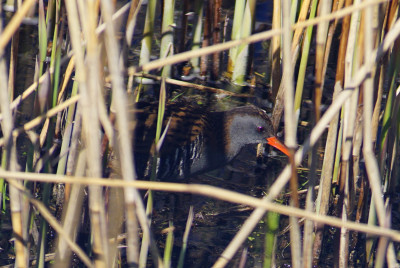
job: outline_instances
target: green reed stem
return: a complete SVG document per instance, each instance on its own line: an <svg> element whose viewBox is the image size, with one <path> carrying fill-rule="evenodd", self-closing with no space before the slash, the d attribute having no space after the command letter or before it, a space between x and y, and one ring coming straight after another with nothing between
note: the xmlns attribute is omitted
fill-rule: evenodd
<svg viewBox="0 0 400 268"><path fill-rule="evenodd" d="M161 83L159 101L159 105L157 122L156 131L155 144L158 149L159 145L164 117L166 97L165 80L163 79ZM143 236L139 259L139 267L145 267L147 261L148 249L150 241L150 237L144 234ZM156 150L155 154L152 158L151 171L150 181L156 181L157 174L158 150ZM152 214L154 201L153 197L153 193L150 189L148 192L148 198L146 208L146 214L150 219Z"/></svg>
<svg viewBox="0 0 400 268"><path fill-rule="evenodd" d="M160 58L166 57L173 54L173 49L174 45L173 34L174 14L175 0L164 0L163 3L164 3L162 27L162 35L160 51ZM164 77L170 77L171 73L171 65L163 66L162 75ZM184 13L183 16L187 16Z"/></svg>
<svg viewBox="0 0 400 268"><path fill-rule="evenodd" d="M392 59L390 63L389 71L390 85L383 117L381 137L380 144L380 148L381 154L382 156L384 151L385 151L384 147L386 142L388 132L391 125L392 112L394 100L395 83L397 74L399 72L400 66L400 53L396 53L398 54L394 57L392 57Z"/></svg>
<svg viewBox="0 0 400 268"><path fill-rule="evenodd" d="M56 22L54 28L53 36L52 49L50 65L53 70L54 68L54 72L52 78L53 91L52 100L52 107L55 107L57 104L58 90L60 77L61 55L61 51L62 33L59 33L60 13L61 9L61 5L57 0L56 7L56 17Z"/></svg>
<svg viewBox="0 0 400 268"><path fill-rule="evenodd" d="M188 217L182 241L182 247L180 252L179 259L178 263L177 268L183 268L184 266L184 261L186 253L187 248L188 240L189 235L193 220L194 217L193 206L190 206Z"/></svg>
<svg viewBox="0 0 400 268"><path fill-rule="evenodd" d="M140 54L139 65L142 65L150 61L151 52L152 48L152 43L154 32L154 26L156 7L157 0L149 0L148 2L144 29L141 50ZM147 84L151 82L151 79L141 78L138 82L139 83Z"/></svg>
<svg viewBox="0 0 400 268"><path fill-rule="evenodd" d="M298 13L297 10L298 12L298 7L299 1L292 1L291 6L291 10L290 12L291 16L290 20L293 25L296 21L296 17Z"/></svg>
<svg viewBox="0 0 400 268"><path fill-rule="evenodd" d="M67 160L68 160L67 156L67 152L69 151L72 133L73 129L76 106L78 104L73 104L68 108L67 117L65 124L65 130L63 134L63 137L60 151L60 155L63 156L58 162L56 174L60 175L65 174L66 170ZM76 96L78 93L78 84L75 80L73 84L71 96Z"/></svg>
<svg viewBox="0 0 400 268"><path fill-rule="evenodd" d="M169 229L166 240L164 254L164 267L167 268L171 267L172 252L173 248L174 240L174 229L173 222L171 221L169 221Z"/></svg>
<svg viewBox="0 0 400 268"><path fill-rule="evenodd" d="M240 39L241 35L241 29L242 25L243 17L246 1L244 0L238 0L235 2L235 6L234 15L232 29L231 40L236 40ZM237 46L233 47L229 50L229 59L227 68L228 72L233 72L235 66L238 48Z"/></svg>
<svg viewBox="0 0 400 268"><path fill-rule="evenodd" d="M239 85L243 85L245 78L247 68L248 64L249 54L249 45L240 45L238 49L236 58L236 62L240 62L240 64L235 64L234 67L232 77L232 82ZM245 38L250 36L252 32L254 19L256 0L248 0L244 11L243 20L240 37Z"/></svg>
<svg viewBox="0 0 400 268"><path fill-rule="evenodd" d="M196 50L200 48L201 44L201 40L203 21L203 13L204 1L200 0L196 0L195 6L195 11L197 18L196 24L194 30L194 32L192 50ZM199 57L195 57L190 59L193 68L193 72L197 74L200 73L200 59Z"/></svg>
<svg viewBox="0 0 400 268"><path fill-rule="evenodd" d="M39 57L40 61L39 70L39 77L42 75L43 71L43 65L46 58L47 52L47 30L44 12L43 0L39 0L39 14L38 29L39 49ZM39 86L38 89L39 91Z"/></svg>
<svg viewBox="0 0 400 268"><path fill-rule="evenodd" d="M275 245L276 235L279 228L280 214L273 212L268 212L266 216L266 227L264 254L264 259L263 266L264 268L271 267L272 267L273 263L275 249Z"/></svg>
<svg viewBox="0 0 400 268"><path fill-rule="evenodd" d="M299 119L301 103L302 99L302 95L304 87L305 75L308 61L308 57L310 52L311 41L312 41L313 26L309 26L306 31L302 49L300 65L298 74L298 78L296 86L294 105L294 110L298 120ZM311 8L310 15L310 19L315 18L316 10L318 1L313 1ZM298 1L293 1L296 2ZM292 5L293 7L293 2Z"/></svg>

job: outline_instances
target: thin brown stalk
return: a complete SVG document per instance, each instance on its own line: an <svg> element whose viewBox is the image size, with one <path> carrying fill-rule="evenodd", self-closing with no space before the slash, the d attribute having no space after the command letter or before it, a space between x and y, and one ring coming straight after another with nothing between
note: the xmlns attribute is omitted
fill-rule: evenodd
<svg viewBox="0 0 400 268"><path fill-rule="evenodd" d="M165 78L165 81L167 83L184 87L193 88L198 90L205 91L218 94L231 96L240 97L251 97L251 95L249 94L240 94L221 89L202 85L174 79L170 78ZM137 73L133 75L136 76L148 78L158 81L162 81L160 80L164 79L163 77L150 74L141 73Z"/></svg>
<svg viewBox="0 0 400 268"><path fill-rule="evenodd" d="M220 23L221 17L221 8L222 0L212 0L214 6L213 9L213 25L212 29L213 39L213 44L217 44L221 42L220 40L221 38L221 21ZM221 57L220 53L215 53L213 54L212 69L213 79L217 79L220 75L220 57Z"/></svg>
<svg viewBox="0 0 400 268"><path fill-rule="evenodd" d="M350 20L351 16L349 15L350 16L345 16L343 19L341 33L341 37L339 47L338 58L336 70L336 82L340 82L343 87L344 83L344 79L345 61L345 54L347 45L350 26ZM349 7L352 3L352 0L346 0L345 3L345 7Z"/></svg>
<svg viewBox="0 0 400 268"><path fill-rule="evenodd" d="M271 44L271 56L270 54L271 62L271 79L272 95L274 101L276 98L280 83L281 83L281 37L277 35L272 37ZM279 29L281 26L281 5L280 7L281 1L279 0L274 0L273 7L272 29Z"/></svg>

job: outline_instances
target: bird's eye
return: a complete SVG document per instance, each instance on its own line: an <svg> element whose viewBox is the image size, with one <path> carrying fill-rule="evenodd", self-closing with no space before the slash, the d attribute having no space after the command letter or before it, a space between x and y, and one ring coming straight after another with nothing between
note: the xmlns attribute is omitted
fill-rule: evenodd
<svg viewBox="0 0 400 268"><path fill-rule="evenodd" d="M262 126L258 126L257 129L258 132L260 133L264 132L264 127Z"/></svg>

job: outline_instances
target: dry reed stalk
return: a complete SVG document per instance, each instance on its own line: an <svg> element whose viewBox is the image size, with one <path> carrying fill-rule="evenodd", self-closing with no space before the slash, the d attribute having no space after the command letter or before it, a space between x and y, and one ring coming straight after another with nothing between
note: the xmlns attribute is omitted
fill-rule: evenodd
<svg viewBox="0 0 400 268"><path fill-rule="evenodd" d="M120 153L122 175L125 181L132 181L136 179L136 173L133 165L134 161L133 155L131 149L131 135L127 126L128 120L126 99L126 94L124 90L124 84L121 70L119 69L118 56L119 51L112 23L111 12L113 8L110 6L108 1L101 1L103 13L106 24L106 44L108 61L110 65L110 71L112 76L113 96L112 107L116 114L117 125L119 130L118 152ZM160 258L151 233L143 204L139 192L134 188L126 188L124 192L125 204L125 213L127 220L127 230L128 236L127 240L129 256L128 263L138 263L139 258L138 253L138 238L136 221L134 213L135 211L145 235L150 238L150 249L156 264L160 265L162 262Z"/></svg>
<svg viewBox="0 0 400 268"><path fill-rule="evenodd" d="M274 102L274 107L272 115L272 120L273 126L275 130L278 128L284 108L285 85L282 81L276 94L273 93L275 97ZM291 46L291 54L292 52L291 64L293 71L296 64L298 58L302 33L303 33L305 28L301 27L294 27L295 29L293 38ZM297 24L304 23L307 16L310 6L310 1L308 0L303 2L301 8ZM281 81L289 79L285 77L285 73L284 72Z"/></svg>
<svg viewBox="0 0 400 268"><path fill-rule="evenodd" d="M79 83L80 91L82 95L82 103L83 126L88 152L87 151L88 175L101 176L100 159L100 142L98 134L99 124L97 106L89 100L97 100L97 96L99 90L98 85L99 78L97 75L99 68L99 64L97 56L97 42L95 34L96 19L95 7L93 2L87 3L91 6L86 10L89 21L82 25L83 32L88 34L86 37L88 42L87 57L87 64L85 61L80 39L81 34L77 7L74 2L69 2L66 5L68 16L68 22L72 45L76 59L76 66L77 74L76 78ZM101 191L101 187L89 187L90 194L89 198L93 239L93 251L99 257L95 259L96 266L104 267L109 264L108 255L108 246L106 242L106 230L105 215ZM92 33L85 31L86 27L94 32Z"/></svg>
<svg viewBox="0 0 400 268"><path fill-rule="evenodd" d="M386 209L384 203L380 184L381 182L380 173L377 160L376 160L373 148L373 143L371 129L372 125L371 121L373 112L373 78L375 69L373 69L372 74L364 83L364 119L364 133L363 154L366 161L366 168L374 202L380 226L387 226L387 219L390 218L389 213L386 213ZM372 21L368 19L364 19L365 27L365 36L364 47L365 57L364 59L367 64L371 64L375 63L370 57L373 50L373 28ZM389 267L397 264L396 258L393 253L394 252L393 243L390 243L388 251L386 253ZM365 18L370 18L373 16L373 12L372 8L365 8ZM381 237L380 242L387 243L387 241L385 242Z"/></svg>
<svg viewBox="0 0 400 268"><path fill-rule="evenodd" d="M340 212L343 221L347 221L348 217L349 199L348 201L349 191L349 184L351 184L350 171L350 156L353 144L352 142L355 129L355 123L359 91L358 86L354 91L351 97L344 106L343 111L343 141L341 155L341 164L339 186L339 199L337 207ZM354 12L351 17L349 35L346 50L345 62L344 85L347 86L357 68L357 55L355 47L358 36L358 26L359 12ZM339 232L335 234L336 238L335 252L337 256L335 259L336 265L343 265L347 266L348 256L349 235L347 229L343 228ZM361 2L356 0L353 5L356 5Z"/></svg>
<svg viewBox="0 0 400 268"><path fill-rule="evenodd" d="M212 8L211 1L213 0L206 0L208 1L204 1L205 13L205 18L204 22L203 35L202 48L208 47L211 43L210 39L211 37L211 18ZM200 75L202 76L206 76L208 71L208 54L206 55L202 55L200 58Z"/></svg>
<svg viewBox="0 0 400 268"><path fill-rule="evenodd" d="M314 113L313 124L319 121L321 112L322 86L324 78L323 75L324 68L327 64L326 60L328 59L323 56L327 54L327 37L329 25L328 22L318 24L316 33L316 45L315 68L315 85L313 97L314 107ZM314 187L316 183L316 171L318 159L317 151L320 144L318 143L313 148L311 152L311 158L309 178L308 189L306 200L306 211L314 211ZM303 245L304 255L304 267L312 267L313 259L312 252L313 254L314 228L314 224L309 221L305 221L304 230L304 241ZM332 5L332 1L322 1L319 6L318 15L321 17L325 16L331 12Z"/></svg>
<svg viewBox="0 0 400 268"><path fill-rule="evenodd" d="M334 162L335 158L335 151L337 142L337 138L338 124L339 118L337 115L330 123L326 142L324 156L319 188L316 203L316 213L323 215L327 215L329 208L329 202L331 194L331 187L333 167ZM322 225L317 224L316 229L313 250L313 259L316 261L319 257L323 240L324 229ZM333 98L332 102L335 102L338 95L340 93L341 87L337 84L334 91Z"/></svg>
<svg viewBox="0 0 400 268"><path fill-rule="evenodd" d="M329 28L328 33L325 50L322 70L320 86L322 89L324 88L326 72L328 64L329 57L334 36L334 33L336 29L338 23L338 19L335 19L333 23L330 24ZM332 7L332 12L337 12L335 11L340 10L343 8L345 0L335 0ZM347 38L345 38L346 40L346 44L347 42Z"/></svg>
<svg viewBox="0 0 400 268"><path fill-rule="evenodd" d="M121 157L121 169L124 180L129 181L135 180L136 176L133 165L133 156L130 150L131 146L130 134L127 127L125 127L128 121L128 117L126 107L126 98L124 90L124 84L119 65L118 58L119 49L117 45L111 16L113 8L108 1L101 1L102 9L106 26L106 38L105 36L107 55L112 78L113 98L113 108L116 108L117 118L117 124L120 130L120 138L118 146ZM137 226L128 222L127 227L127 257L128 263L137 264L139 258L137 244L138 246L138 233ZM134 223L135 222L133 214L135 205L135 198L138 194L136 190L127 188L124 193L125 203L125 212L127 216L127 219ZM115 258L117 243L112 246L114 247L112 261L115 262ZM117 217L114 219L118 221L121 219ZM119 235L117 231L114 235ZM131 208L131 212L127 210Z"/></svg>
<svg viewBox="0 0 400 268"><path fill-rule="evenodd" d="M320 184L320 189L318 192L316 203L316 211L322 215L327 215L329 207L329 202L331 195L331 183L333 175L333 165L335 158L335 150L337 143L338 117L330 123L325 149ZM325 49L322 70L320 74L319 82L315 83L320 87L321 91L324 86L326 71L332 42L334 34L338 21L337 19L329 26L328 38ZM314 265L317 265L319 260L323 239L324 230L323 226L317 225L315 235L313 249L313 261ZM347 36L342 34L341 43L342 52L340 54L337 65L338 70L340 65L339 62L343 62L344 56L344 49L347 43ZM335 0L333 5L332 12L342 9L344 4L344 0ZM332 103L334 102L339 88L335 86ZM344 17L347 18L347 23L343 21L343 29L348 29L348 23L349 17ZM315 109L319 109L316 104Z"/></svg>
<svg viewBox="0 0 400 268"><path fill-rule="evenodd" d="M322 96L322 90L323 90L322 86L324 78L323 73L324 68L323 66L327 64L324 60L326 59L325 54L326 54L327 38L329 23L325 22L319 24L317 28L316 45L316 49L315 78L314 105L315 121L317 122L320 117L320 108ZM320 3L318 15L320 16L324 16L330 13L332 8L332 0L324 1Z"/></svg>
<svg viewBox="0 0 400 268"><path fill-rule="evenodd" d="M72 241L75 241L79 229L82 212L82 207L85 194L84 189L84 185L74 183L70 194L68 194L68 198L64 205L62 221L63 228L66 234L70 237ZM71 263L72 250L68 245L66 240L64 240L62 236L59 236L58 239L55 263L56 267L69 267ZM74 158L77 156L78 159L76 168L75 175L80 177L84 176L86 167L86 154L84 149L79 154L79 156L72 154L70 158ZM72 144L73 147L77 145Z"/></svg>
<svg viewBox="0 0 400 268"><path fill-rule="evenodd" d="M9 100L14 100L14 88L16 72L17 60L18 53L19 35L20 30L18 28L12 38L11 44L9 68L8 87Z"/></svg>
<svg viewBox="0 0 400 268"><path fill-rule="evenodd" d="M0 168L0 176L4 177L10 180L31 180L43 182L71 183L73 182L77 184L116 187L135 187L139 189L147 189L154 190L196 194L210 197L234 203L238 203L271 211L280 213L286 215L290 215L298 217L302 217L321 223L337 227L345 227L349 229L370 234L374 236L382 236L387 237L396 242L400 241L400 232L396 230L375 226L370 226L366 224L349 221L344 223L342 220L332 216L321 216L315 213L310 213L300 209L278 204L272 201L261 200L257 198L225 189L207 185L197 184L190 184L170 183L143 181L137 181L127 182L117 179L113 179L105 180L101 178L83 177L77 177L60 176L52 174L42 174L19 172L10 172ZM340 99L346 95L344 93Z"/></svg>
<svg viewBox="0 0 400 268"><path fill-rule="evenodd" d="M321 177L320 186L322 190L318 192L316 211L323 215L327 215L329 204L330 194L333 163L336 144L337 118L331 122L331 124L328 133L327 145L325 148L324 158L325 176L322 172ZM319 50L317 44L317 54L323 52L323 60L322 62L318 60L321 56L316 56L317 61L315 71L316 69L316 93L314 98L319 99L321 98L325 80L325 76L333 38L338 21L337 19L329 25L328 35L325 46L323 46L324 41L323 36L323 31L317 33L317 38L319 45ZM311 250L311 246L304 246L305 250L311 251L307 255L310 259L312 254L313 263L316 264L318 259L319 259L318 252L321 252L321 248L323 235L323 228L319 226L315 234L313 245ZM336 0L332 6L332 12L335 12L343 7L344 0L340 1ZM315 181L313 168L315 168L315 164L312 164L310 185L309 188L314 189L312 181ZM320 116L320 109L319 104L315 104L315 117L317 121ZM316 163L316 154L314 151L312 159L312 163ZM307 224L310 234L313 226ZM310 203L314 200L312 197L306 201ZM324 2L324 9L328 8L327 3ZM322 13L329 14L325 11L320 12ZM317 26L319 30L321 25Z"/></svg>
<svg viewBox="0 0 400 268"><path fill-rule="evenodd" d="M139 12L141 6L143 2L143 0L133 0L130 5L129 13L126 25L125 37L128 47L131 47L134 34L135 26L136 26L137 16Z"/></svg>
<svg viewBox="0 0 400 268"><path fill-rule="evenodd" d="M164 79L163 77L150 74L141 73L137 73L132 75L137 76L153 79L151 80L159 81L163 80L167 83L184 87L196 89L201 91L224 95L239 97L250 97L253 95L247 94L240 94L221 89L192 83L174 79L170 78L166 78Z"/></svg>
<svg viewBox="0 0 400 268"><path fill-rule="evenodd" d="M23 210L22 201L22 197L14 185L22 185L21 182L14 182L14 184L9 186L9 195L11 215L12 227L14 234L16 237L14 244L15 248L16 264L19 267L27 267L29 260L28 248L25 246L27 239L27 232L22 228L23 224L23 215L27 215L26 211ZM13 123L9 105L9 102L7 88L7 83L3 83L0 87L0 106L4 117L1 125L3 135L5 142L2 153L2 167L11 171L16 171L18 166L16 155L16 148L15 146L16 140L12 135ZM0 77L2 81L7 81L5 59L1 56L0 63ZM1 202L3 202L4 197L1 195Z"/></svg>
<svg viewBox="0 0 400 268"><path fill-rule="evenodd" d="M87 14L87 20L82 20L82 28L85 35L85 29L87 30L86 37L87 41L86 56L87 84L86 88L80 88L82 110L83 136L87 150L88 176L102 176L100 156L100 139L98 132L100 128L99 113L99 108L96 101L101 93L100 90L101 79L99 70L101 69L100 61L98 53L100 44L95 33L98 19L98 7L95 1L89 1L81 14ZM109 250L109 246L107 238L107 223L106 219L102 187L89 187L89 206L91 225L91 232L93 236L93 251L99 257L95 259L95 264L101 267L109 267L111 263Z"/></svg>
<svg viewBox="0 0 400 268"><path fill-rule="evenodd" d="M310 8L311 0L305 0L307 1L303 1L301 7L297 21L297 22L301 22L305 21L309 12ZM305 29L306 28L298 28L294 31L293 38L291 48L292 49L292 53L294 53L294 52L300 44L303 33ZM294 16L294 14L291 15Z"/></svg>
<svg viewBox="0 0 400 268"><path fill-rule="evenodd" d="M9 39L21 22L26 13L28 7L34 3L31 1L27 1L15 15L5 29L3 31L3 25L0 21L0 80L4 82L0 84L0 110L3 115L3 119L1 122L1 129L5 142L2 152L1 166L7 170L17 171L18 167L16 151L16 139L12 135L14 124L9 102L8 81L4 51L5 45L8 43ZM9 186L9 195L11 216L12 228L15 238L14 246L15 250L16 266L21 267L27 267L29 262L29 249L26 245L28 240L27 231L23 228L24 224L24 215L29 214L24 206L22 197L15 186L22 185L22 182L15 181L14 184ZM1 183L0 202L3 211L4 189L4 179L0 178ZM7 39L7 34L11 36Z"/></svg>
<svg viewBox="0 0 400 268"><path fill-rule="evenodd" d="M292 55L291 51L292 41L292 36L290 18L290 1L283 1L282 6L282 25L283 33L282 43L283 61L283 76L286 78L282 80L285 90L284 100L285 104L284 106L285 114L285 145L289 148L290 154L289 158L291 169L291 175L290 184L292 193L291 202L292 206L299 207L299 202L297 192L298 183L297 172L294 157L297 143L296 140L296 132L294 108L294 93L293 76ZM302 253L300 227L297 218L293 217L290 217L290 221L291 227L290 231L291 249L292 267L302 267Z"/></svg>
<svg viewBox="0 0 400 268"><path fill-rule="evenodd" d="M280 36L277 35L272 37L271 44L270 52L271 66L271 81L272 97L274 101L276 98L280 83L281 83L281 40ZM272 29L281 29L281 11L280 0L274 0L273 6Z"/></svg>

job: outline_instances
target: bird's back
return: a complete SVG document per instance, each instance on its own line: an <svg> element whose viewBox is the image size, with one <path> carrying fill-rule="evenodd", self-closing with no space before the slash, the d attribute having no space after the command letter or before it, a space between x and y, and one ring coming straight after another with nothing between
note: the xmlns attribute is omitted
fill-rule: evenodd
<svg viewBox="0 0 400 268"><path fill-rule="evenodd" d="M162 134L168 124L168 128L160 149L156 166L158 179L184 177L192 175L192 168L197 168L193 165L201 155L203 146L207 139L207 135L203 132L209 127L206 119L208 112L201 106L186 102L181 101L168 104L165 111L162 129ZM152 164L152 159L156 152L155 138L156 134L158 105L146 103L137 103L136 107L132 112L135 119L131 125L131 130L135 129L133 150L135 154L135 162L136 168L139 178L150 175Z"/></svg>

